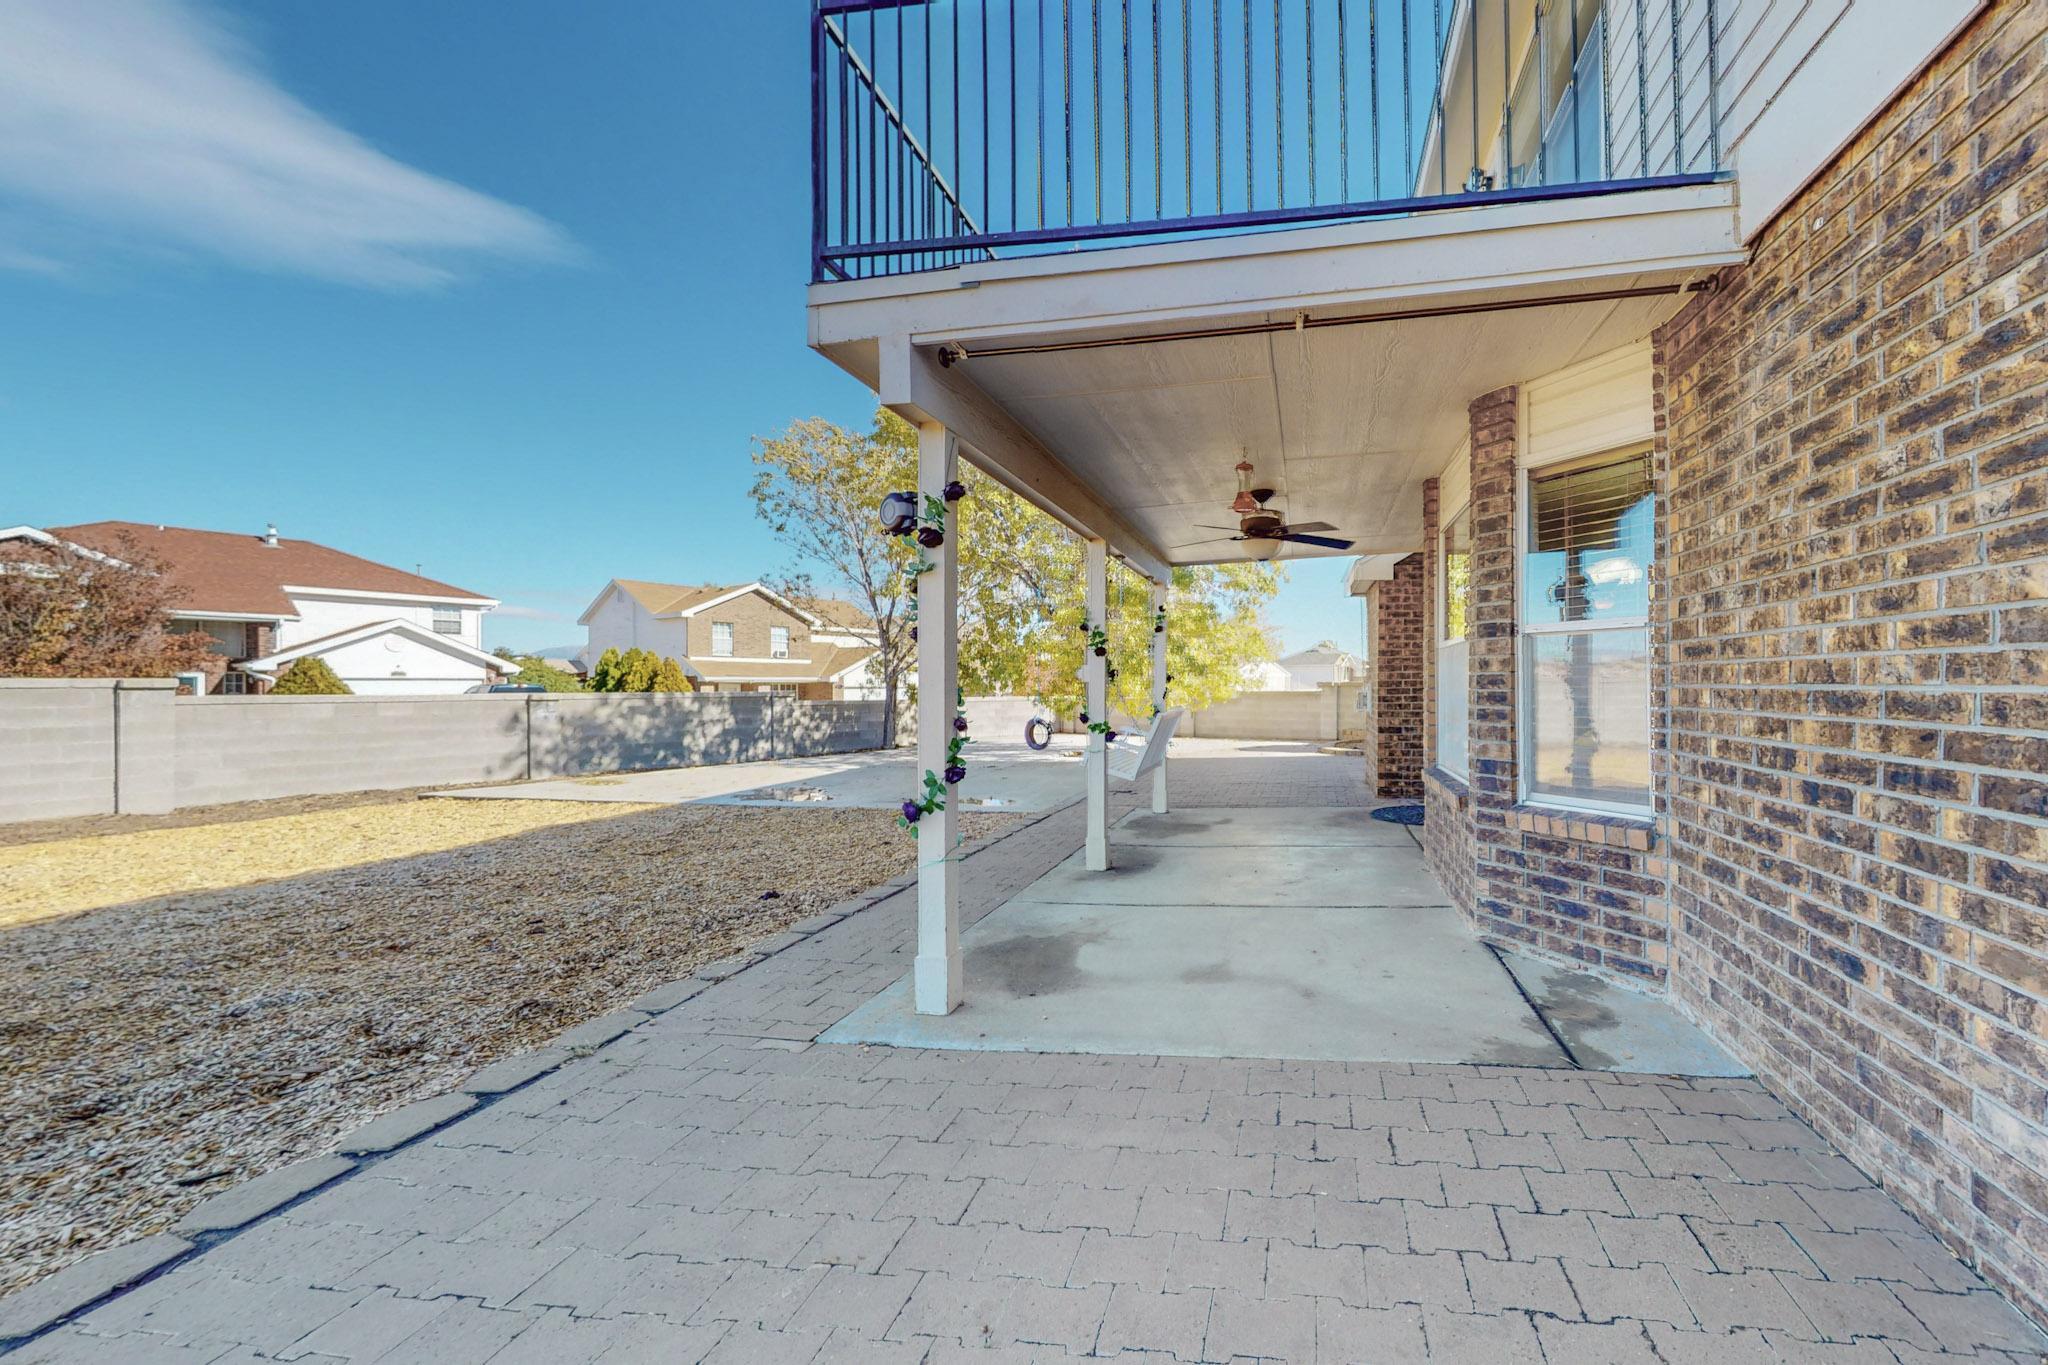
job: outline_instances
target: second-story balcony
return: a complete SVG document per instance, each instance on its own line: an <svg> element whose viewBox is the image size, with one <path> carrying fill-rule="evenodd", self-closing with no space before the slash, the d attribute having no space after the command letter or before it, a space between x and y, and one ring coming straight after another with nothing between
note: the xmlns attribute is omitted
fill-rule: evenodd
<svg viewBox="0 0 2048 1365"><path fill-rule="evenodd" d="M983 261L1171 238L1197 237L1704 184L1721 175L1719 0L817 0L813 39L814 279L821 282L913 273Z"/></svg>

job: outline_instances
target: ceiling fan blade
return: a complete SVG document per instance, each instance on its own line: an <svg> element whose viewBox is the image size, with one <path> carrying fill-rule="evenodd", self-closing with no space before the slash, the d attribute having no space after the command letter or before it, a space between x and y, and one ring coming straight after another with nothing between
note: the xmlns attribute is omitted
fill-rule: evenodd
<svg viewBox="0 0 2048 1365"><path fill-rule="evenodd" d="M1229 541L1237 541L1247 539L1242 534L1225 537L1214 537L1194 542L1189 542L1165 548L1176 550Z"/></svg>
<svg viewBox="0 0 2048 1365"><path fill-rule="evenodd" d="M1336 531L1337 527L1327 522L1318 521L1295 524L1288 524L1280 529L1288 533L1303 532L1311 533Z"/></svg>
<svg viewBox="0 0 2048 1365"><path fill-rule="evenodd" d="M1281 533L1274 538L1320 547L1341 550L1350 548L1356 543L1351 540L1312 535L1302 535L1290 533Z"/></svg>
<svg viewBox="0 0 2048 1365"><path fill-rule="evenodd" d="M1193 529L1204 529L1235 532L1240 529L1237 527L1212 525L1213 524L1195 524Z"/></svg>

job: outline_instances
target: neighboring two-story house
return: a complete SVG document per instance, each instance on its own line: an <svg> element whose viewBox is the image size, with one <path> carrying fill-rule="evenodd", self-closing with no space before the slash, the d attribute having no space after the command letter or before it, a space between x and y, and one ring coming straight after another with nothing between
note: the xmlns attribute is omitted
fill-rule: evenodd
<svg viewBox="0 0 2048 1365"><path fill-rule="evenodd" d="M643 649L678 660L698 690L775 693L810 700L872 700L882 695L873 667L878 641L873 621L850 604L832 599L791 599L759 583L695 586L612 579L578 620L588 631L581 662L587 671L607 649Z"/></svg>
<svg viewBox="0 0 2048 1365"><path fill-rule="evenodd" d="M74 526L1 530L0 537L57 540L116 557L128 546L158 558L175 590L174 626L211 635L215 650L194 690L223 695L260 694L298 658L321 657L356 694L455 694L508 676L515 668L481 648L481 619L498 601L309 541L281 538L273 525L257 535L105 520Z"/></svg>

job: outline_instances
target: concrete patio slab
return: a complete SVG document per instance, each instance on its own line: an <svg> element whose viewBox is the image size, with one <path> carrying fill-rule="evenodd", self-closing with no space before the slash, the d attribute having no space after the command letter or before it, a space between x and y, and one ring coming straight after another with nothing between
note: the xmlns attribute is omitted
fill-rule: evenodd
<svg viewBox="0 0 2048 1365"><path fill-rule="evenodd" d="M1185 904L1061 904L1038 896L1054 873L965 934L967 1003L947 1017L914 1014L906 977L826 1032L821 1041L988 1050L1354 1061L1468 1062L1565 1066L1568 1060L1488 950L1468 935L1452 911L1318 906L1287 910L1282 925L1269 908Z"/></svg>
<svg viewBox="0 0 2048 1365"><path fill-rule="evenodd" d="M1752 1074L1668 1004L1612 984L1594 976L1504 950L1498 956L1581 1066L1625 1072L1737 1078Z"/></svg>
<svg viewBox="0 0 2048 1365"><path fill-rule="evenodd" d="M1214 846L1135 844L1112 838L1112 868L1091 874L1079 856L1068 860L1020 895L1036 901L1093 905L1236 906L1281 912L1317 907L1445 908L1447 898L1427 869L1419 849L1404 837L1399 844L1362 845L1343 851L1246 843Z"/></svg>
<svg viewBox="0 0 2048 1365"><path fill-rule="evenodd" d="M1264 847L1416 847L1415 841L1403 827L1371 819L1367 809L1354 807L1203 807L1179 810L1163 816L1146 810L1134 811L1117 824L1116 839L1121 844L1173 847L1205 847L1254 843Z"/></svg>

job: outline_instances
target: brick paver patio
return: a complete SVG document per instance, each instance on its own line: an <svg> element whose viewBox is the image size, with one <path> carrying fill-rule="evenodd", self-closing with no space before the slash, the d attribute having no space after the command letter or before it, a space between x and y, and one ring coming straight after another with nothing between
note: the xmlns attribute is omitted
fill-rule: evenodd
<svg viewBox="0 0 2048 1365"><path fill-rule="evenodd" d="M1872 1184L1754 1083L1540 1069L918 1051L816 1045L814 1036L908 969L912 898L901 894L790 946L581 1059L216 1244L18 1353L26 1361L396 1360L446 1362L1043 1360L1145 1351L1152 1360L1742 1361L2037 1360L2043 1340ZM1193 746L1174 768L1181 803L1360 803L1356 762L1251 746ZM1070 807L970 858L965 913L984 914L1078 845L1081 814Z"/></svg>

